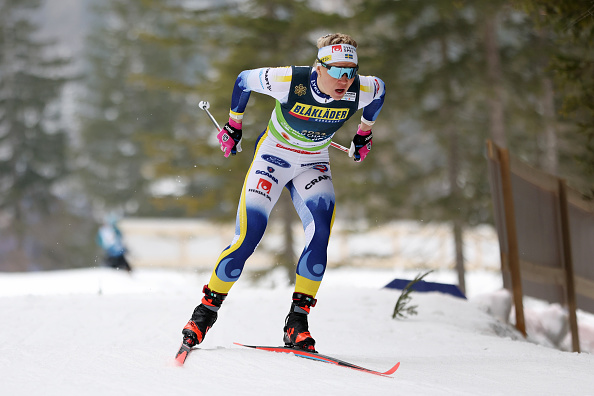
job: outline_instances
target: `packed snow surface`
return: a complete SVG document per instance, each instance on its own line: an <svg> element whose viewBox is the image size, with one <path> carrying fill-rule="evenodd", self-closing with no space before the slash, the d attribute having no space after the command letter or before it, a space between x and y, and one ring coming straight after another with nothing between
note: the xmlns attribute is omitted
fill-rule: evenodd
<svg viewBox="0 0 594 396"><path fill-rule="evenodd" d="M310 329L320 352L372 369L384 371L401 361L400 369L389 379L349 369L281 354L242 348L232 343L282 345L282 329L289 306L292 289L278 274L261 279L246 273L234 287L220 312L218 321L199 348L193 351L183 367L174 365L174 356L180 344L182 329L201 297L202 285L208 282L209 273L138 269L130 274L103 268L20 274L0 274L0 391L2 395L275 395L594 395L594 358L591 354L566 352L525 340L512 326L497 319L505 310L497 306L498 279L485 274L467 277L469 301L439 293L413 293L412 304L417 306L418 315L398 320L391 318L400 291L381 288L399 275L387 270L329 269L309 319Z"/></svg>

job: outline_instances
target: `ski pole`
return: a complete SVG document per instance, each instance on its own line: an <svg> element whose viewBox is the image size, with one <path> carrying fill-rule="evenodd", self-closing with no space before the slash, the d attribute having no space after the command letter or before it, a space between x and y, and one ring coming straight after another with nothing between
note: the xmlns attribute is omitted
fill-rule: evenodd
<svg viewBox="0 0 594 396"><path fill-rule="evenodd" d="M221 129L219 125L208 109L209 109L210 105L208 101L200 101L199 103L199 107L206 112L217 129L217 131L220 131Z"/></svg>
<svg viewBox="0 0 594 396"><path fill-rule="evenodd" d="M221 129L219 125L208 109L209 109L210 105L208 101L200 101L198 106L207 113L207 114L219 132ZM332 141L331 141L330 145L335 148L348 154L349 153L349 149L339 144Z"/></svg>
<svg viewBox="0 0 594 396"><path fill-rule="evenodd" d="M335 148L348 154L349 153L349 149L339 144L332 141L330 145Z"/></svg>

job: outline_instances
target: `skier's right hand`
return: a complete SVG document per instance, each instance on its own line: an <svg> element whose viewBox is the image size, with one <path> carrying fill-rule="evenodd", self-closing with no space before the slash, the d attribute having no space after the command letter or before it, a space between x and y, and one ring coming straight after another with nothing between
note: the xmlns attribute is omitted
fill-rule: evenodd
<svg viewBox="0 0 594 396"><path fill-rule="evenodd" d="M229 120L217 135L217 138L220 144L225 157L229 157L230 154L234 155L238 152L242 151L241 145L242 135L242 124L237 122L230 118Z"/></svg>
<svg viewBox="0 0 594 396"><path fill-rule="evenodd" d="M354 157L354 161L359 162L363 161L369 153L371 149L372 145L372 130L365 131L361 130L361 126L359 126L358 130L351 143L351 145L348 153L349 157Z"/></svg>

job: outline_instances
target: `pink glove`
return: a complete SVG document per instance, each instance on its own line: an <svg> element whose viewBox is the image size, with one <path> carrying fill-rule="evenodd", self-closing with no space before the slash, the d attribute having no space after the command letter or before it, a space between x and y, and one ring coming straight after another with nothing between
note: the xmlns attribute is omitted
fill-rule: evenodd
<svg viewBox="0 0 594 396"><path fill-rule="evenodd" d="M242 135L242 124L237 122L231 118L229 120L217 135L217 138L220 144L225 157L229 157L230 154L234 155L238 152L242 151L241 145Z"/></svg>
<svg viewBox="0 0 594 396"><path fill-rule="evenodd" d="M370 151L372 144L372 131L362 131L359 124L358 131L354 137L349 150L349 157L354 157L355 162L360 162L364 160Z"/></svg>

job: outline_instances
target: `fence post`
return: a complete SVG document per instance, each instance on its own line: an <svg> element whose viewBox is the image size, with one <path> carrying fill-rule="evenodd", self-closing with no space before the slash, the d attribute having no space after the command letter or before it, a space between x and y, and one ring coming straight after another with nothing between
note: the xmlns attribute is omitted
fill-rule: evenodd
<svg viewBox="0 0 594 396"><path fill-rule="evenodd" d="M501 172L502 188L502 192L505 216L505 227L507 236L508 248L508 263L510 271L515 309L516 323L516 328L526 337L526 330L523 306L523 296L519 257L519 253L516 229L512 187L511 180L510 158L508 150L494 145L499 155L499 160Z"/></svg>
<svg viewBox="0 0 594 396"><path fill-rule="evenodd" d="M558 183L559 199L559 206L563 257L564 265L565 282L566 286L565 288L569 321L572 337L572 346L574 352L580 352L577 318L577 307L575 289L572 257L571 248L571 242L569 224L568 207L566 185L564 179L559 179Z"/></svg>

